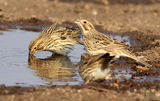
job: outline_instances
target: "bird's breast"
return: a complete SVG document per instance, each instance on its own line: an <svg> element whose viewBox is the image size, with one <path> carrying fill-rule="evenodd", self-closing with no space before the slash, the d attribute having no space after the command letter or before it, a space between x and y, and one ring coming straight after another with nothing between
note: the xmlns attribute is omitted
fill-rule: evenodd
<svg viewBox="0 0 160 101"><path fill-rule="evenodd" d="M95 80L104 79L107 75L108 74L110 73L110 69L106 68L108 69L103 70L100 68L96 68L92 74L92 76L93 76Z"/></svg>

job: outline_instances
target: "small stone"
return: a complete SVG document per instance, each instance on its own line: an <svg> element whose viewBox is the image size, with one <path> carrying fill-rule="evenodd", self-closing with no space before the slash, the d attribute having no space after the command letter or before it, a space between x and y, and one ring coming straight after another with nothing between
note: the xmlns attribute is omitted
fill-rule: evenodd
<svg viewBox="0 0 160 101"><path fill-rule="evenodd" d="M134 92L137 92L137 89L134 89Z"/></svg>
<svg viewBox="0 0 160 101"><path fill-rule="evenodd" d="M151 89L151 92L155 92L155 89Z"/></svg>
<svg viewBox="0 0 160 101"><path fill-rule="evenodd" d="M109 1L107 0L101 0L101 3L105 5L108 5L109 3Z"/></svg>
<svg viewBox="0 0 160 101"><path fill-rule="evenodd" d="M4 17L2 12L0 12L0 18L3 18Z"/></svg>
<svg viewBox="0 0 160 101"><path fill-rule="evenodd" d="M32 18L36 18L37 16L33 14L31 16Z"/></svg>
<svg viewBox="0 0 160 101"><path fill-rule="evenodd" d="M82 92L80 91L82 90L78 90L78 93Z"/></svg>
<svg viewBox="0 0 160 101"><path fill-rule="evenodd" d="M4 6L8 6L8 3L6 2L4 2Z"/></svg>
<svg viewBox="0 0 160 101"><path fill-rule="evenodd" d="M84 4L84 9L88 10L89 8L90 10L90 6L86 4L85 6Z"/></svg>
<svg viewBox="0 0 160 101"><path fill-rule="evenodd" d="M154 94L158 97L160 97L160 93L158 93Z"/></svg>
<svg viewBox="0 0 160 101"><path fill-rule="evenodd" d="M121 78L125 78L125 77L122 73Z"/></svg>
<svg viewBox="0 0 160 101"><path fill-rule="evenodd" d="M29 9L27 8L25 8L25 11L29 11Z"/></svg>
<svg viewBox="0 0 160 101"><path fill-rule="evenodd" d="M92 13L93 15L97 15L99 13L95 10L93 10Z"/></svg>

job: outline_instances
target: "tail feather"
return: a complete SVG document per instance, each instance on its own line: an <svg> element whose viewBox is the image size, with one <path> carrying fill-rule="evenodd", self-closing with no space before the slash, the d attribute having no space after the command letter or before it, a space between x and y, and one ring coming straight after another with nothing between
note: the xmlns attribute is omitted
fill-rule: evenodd
<svg viewBox="0 0 160 101"><path fill-rule="evenodd" d="M137 61L138 62L139 62L144 65L150 68L153 66L151 65L145 61L139 58L134 55L129 55L131 56L127 56Z"/></svg>

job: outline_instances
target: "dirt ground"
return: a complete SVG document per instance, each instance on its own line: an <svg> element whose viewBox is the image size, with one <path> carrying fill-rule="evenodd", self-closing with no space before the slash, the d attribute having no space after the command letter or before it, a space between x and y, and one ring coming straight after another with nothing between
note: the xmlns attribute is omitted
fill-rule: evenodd
<svg viewBox="0 0 160 101"><path fill-rule="evenodd" d="M27 26L25 25L38 26L48 26L52 23L58 21L58 24L73 24L74 20L81 17L89 20L93 22L93 23L99 31L113 33L113 34L128 35L140 43L134 46L134 52L138 55L144 55L148 58L155 68L160 68L160 5L160 0L97 0L18 0L0 0L0 29L5 30L8 28L14 28L14 25L20 25ZM117 83L117 81L110 85L98 84L84 85L70 86L68 85L64 86L42 87L7 87L3 85L0 88L0 101L37 101L54 101L52 100L61 101L59 100L68 101L90 101L88 100L97 101L104 101L108 100L113 101L145 101L156 101L160 100L160 82L149 83L145 82L140 83L136 83L132 81L125 81L121 83ZM37 28L33 31L39 31ZM32 30L34 29L25 29L28 30Z"/></svg>

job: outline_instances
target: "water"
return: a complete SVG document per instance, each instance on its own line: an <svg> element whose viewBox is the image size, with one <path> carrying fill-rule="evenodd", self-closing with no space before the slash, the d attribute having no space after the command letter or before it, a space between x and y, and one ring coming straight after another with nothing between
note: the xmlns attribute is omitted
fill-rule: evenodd
<svg viewBox="0 0 160 101"><path fill-rule="evenodd" d="M125 35L124 36L118 35L109 34L109 36L114 38L117 39L122 40L120 41L125 41L127 45L130 45L128 46L132 47L132 45L136 44L136 41L131 39L129 36Z"/></svg>
<svg viewBox="0 0 160 101"><path fill-rule="evenodd" d="M28 54L29 53L28 48L30 41L34 38L40 33L37 32L25 31L16 29L18 30L6 31L2 31L0 32L4 34L0 36L0 84L4 84L8 86L16 85L25 86L49 85L51 84L56 85L63 85L67 84L74 85L83 82L78 73L77 70L76 64L80 61L80 54L84 53L84 47L80 45L76 46L72 53L68 54L68 57L64 56L54 56L50 58L52 54L49 52L40 52L35 54L36 57L29 57ZM77 51L80 49L82 51Z"/></svg>
<svg viewBox="0 0 160 101"><path fill-rule="evenodd" d="M36 56L29 56L28 53L29 53L28 48L30 41L34 38L40 33L38 32L27 31L16 29L14 29L10 31L0 31L0 81L0 85L4 84L7 86L19 85L22 86L37 86L41 85L45 86L54 85L67 85L65 84L74 85L81 84L84 82L83 81L79 75L78 70L78 65L80 61L81 53L85 53L84 46L80 45L77 45L73 51L66 56L62 56L54 55L52 57L52 53L48 52L39 52L34 55ZM136 73L130 69L132 68L124 68L120 70L123 72L120 72L119 68L117 68L112 72L115 73L119 73L116 75L114 75L118 78L120 78L122 73L124 75L126 79L130 79L132 74ZM127 40L127 44L131 46L134 42L135 45L135 41L130 41L130 39L127 35L122 37L118 35L119 36L112 36L121 40ZM157 80L157 75L156 77L152 76Z"/></svg>

